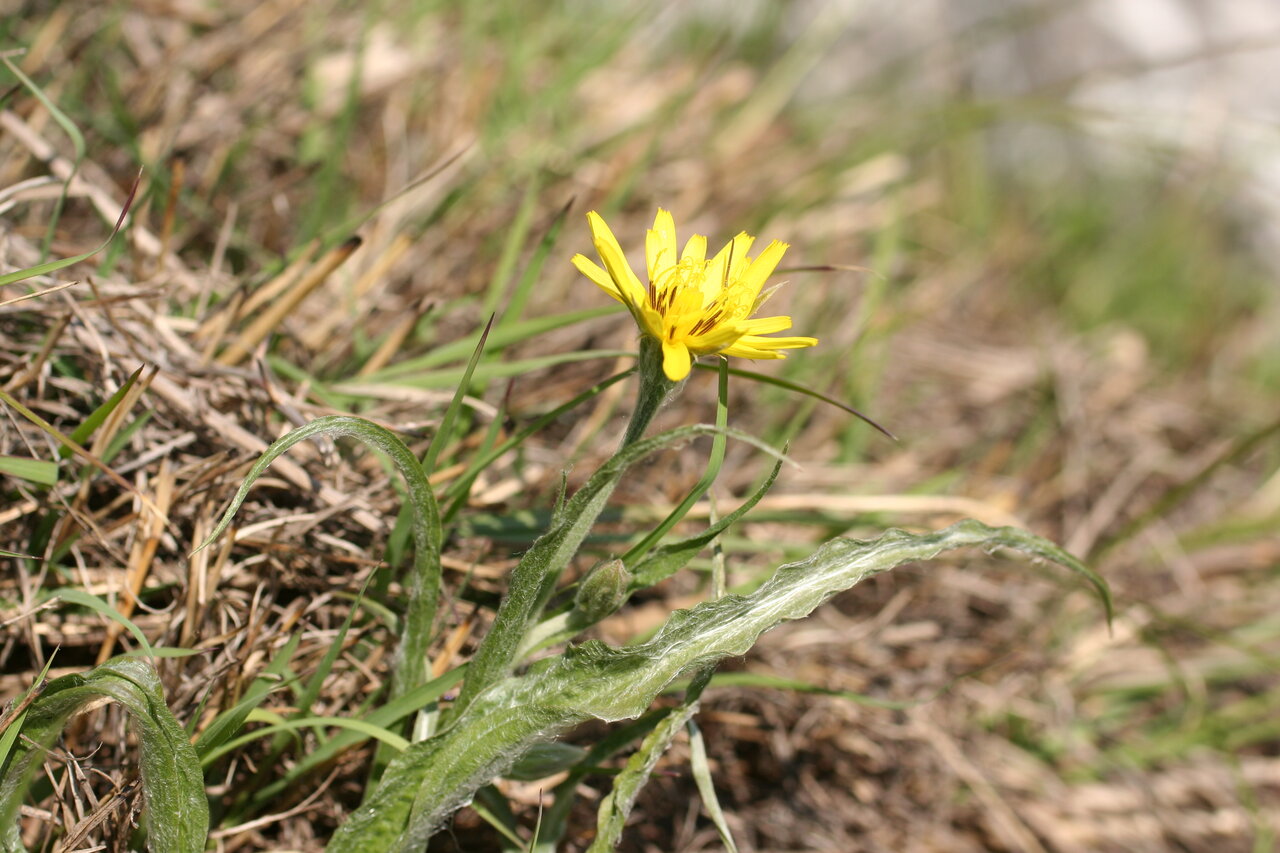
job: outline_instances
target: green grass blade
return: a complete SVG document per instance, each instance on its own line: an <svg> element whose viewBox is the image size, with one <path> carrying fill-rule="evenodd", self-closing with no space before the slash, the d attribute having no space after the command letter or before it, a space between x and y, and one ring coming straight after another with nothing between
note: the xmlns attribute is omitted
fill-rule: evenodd
<svg viewBox="0 0 1280 853"><path fill-rule="evenodd" d="M808 694L831 696L866 706L897 710L904 710L915 707L935 699L935 694L919 700L903 701L887 700L851 691L828 688L805 681L766 673L746 672L725 672L714 674L709 687L743 687L755 689L776 689Z"/></svg>
<svg viewBox="0 0 1280 853"><path fill-rule="evenodd" d="M146 366L139 366L110 398L100 405L74 430L69 435L69 439L83 446L107 418L120 404L143 372ZM72 451L68 447L64 446L59 448L59 457L65 459L72 455Z"/></svg>
<svg viewBox="0 0 1280 853"><path fill-rule="evenodd" d="M518 832L519 824L506 799L492 786L485 786L478 791L471 807L478 815L503 836L505 843L502 848L503 851L514 850L521 851L525 850L525 845Z"/></svg>
<svg viewBox="0 0 1280 853"><path fill-rule="evenodd" d="M642 741L615 779L609 794L602 800L597 810L596 835L586 853L609 853L614 850L640 791L648 781L654 767L686 722L690 721L698 706L695 702L670 709L666 715Z"/></svg>
<svg viewBox="0 0 1280 853"><path fill-rule="evenodd" d="M469 457L469 461L463 473L452 482L441 498L442 502L454 495L446 508L442 512L442 527L448 530L455 516L463 507L475 481L487 469L487 463L481 464L480 460L489 459L494 448L498 446L498 440L507 421L506 397L509 396L510 386L508 386L508 393L499 404L496 412L485 431L477 448Z"/></svg>
<svg viewBox="0 0 1280 853"><path fill-rule="evenodd" d="M315 719L309 716L310 710L319 697L324 683L345 646L346 637L363 600L368 586L374 576L372 572L366 579L335 636L318 665L293 702L298 711L294 719ZM259 762L259 769L249 786L257 789L262 779L276 768L277 761L287 747L290 740L289 733L292 729L280 729L273 739L267 757ZM207 766L211 758L206 754L202 754L202 759Z"/></svg>
<svg viewBox="0 0 1280 853"><path fill-rule="evenodd" d="M707 757L704 739L694 720L690 718L686 725L690 740L690 759L691 771L703 803L704 811L714 824L725 848L728 853L737 853L737 848L718 801Z"/></svg>
<svg viewBox="0 0 1280 853"><path fill-rule="evenodd" d="M158 676L146 662L135 658L117 658L82 674L68 675L50 682L28 709L17 746L0 778L0 827L9 849L22 849L17 834L17 814L28 784L41 765L48 749L61 732L69 718L90 703L104 697L122 704L128 712L138 738L149 848L157 853L199 853L205 849L209 816L199 759L183 730L166 705Z"/></svg>
<svg viewBox="0 0 1280 853"><path fill-rule="evenodd" d="M503 299L506 282L512 277L522 247L528 234L536 207L538 191L538 181L535 176L526 188L520 207L507 230L506 238L504 242L487 289L481 309L481 316L496 314Z"/></svg>
<svg viewBox="0 0 1280 853"><path fill-rule="evenodd" d="M528 675L504 679L480 695L449 728L430 740L414 743L390 765L377 790L336 833L328 849L333 853L361 850L421 850L433 831L483 784L505 771L530 744L551 738L568 727L592 718L609 721L639 716L663 688L685 671L703 670L717 659L744 654L762 633L780 622L804 617L832 595L902 563L928 559L957 548L1011 549L1059 564L1092 582L1109 613L1110 598L1104 582L1070 555L1044 539L1014 528L994 528L969 520L935 533L919 535L893 530L872 541L837 539L822 546L810 558L783 566L750 596L731 595L674 614L650 642L614 649L593 640L537 665Z"/></svg>
<svg viewBox="0 0 1280 853"><path fill-rule="evenodd" d="M363 419L345 415L325 416L292 431L274 442L251 468L216 528L197 550L205 548L224 532L255 482L275 459L299 442L317 435L353 437L388 456L404 478L412 514L415 554L409 577L405 624L393 669L393 695L398 696L426 681L426 654L437 607L441 577L440 556L441 527L436 499L419 460L393 432Z"/></svg>
<svg viewBox="0 0 1280 853"><path fill-rule="evenodd" d="M464 398L471 385L473 373L483 354L486 341L495 322L491 314L477 342L449 404L421 462L423 476L429 478L445 445L451 440L457 425ZM400 511L390 537L387 550L393 566L400 564L412 520L410 505L406 504ZM397 673L394 683L393 693L397 695L407 687L417 686L423 676L407 673L403 675ZM429 637L432 624L410 626L408 630L421 633ZM437 506L435 526L438 531L436 544L437 554L443 529ZM422 588L431 584L431 577L413 579L411 586ZM438 557L435 586L439 585ZM408 619L414 618L414 612L411 608ZM406 678L412 679L414 683L407 683ZM420 564L415 562L415 572ZM434 620L434 610L430 615Z"/></svg>
<svg viewBox="0 0 1280 853"><path fill-rule="evenodd" d="M487 345L489 353L496 353L513 344L539 336L551 331L593 319L620 313L620 308L616 306L605 306L516 322L500 323L490 336ZM474 350L479 337L479 332L438 347L422 356L389 366L360 380L373 384L396 381L404 377L425 372L441 365L463 360Z"/></svg>
<svg viewBox="0 0 1280 853"><path fill-rule="evenodd" d="M7 767L15 744L19 736L30 705L43 691L47 674L52 667L54 656L49 657L39 675L21 697L17 697L0 720L0 768ZM4 833L0 833L1 839Z"/></svg>
<svg viewBox="0 0 1280 853"><path fill-rule="evenodd" d="M536 283L540 280L542 270L558 239L572 204L571 200L561 208L542 237L504 309L498 325L499 329L514 326L522 314Z"/></svg>
<svg viewBox="0 0 1280 853"><path fill-rule="evenodd" d="M152 647L139 627L106 601L82 590L71 588L52 590L44 598L52 598L86 607L121 625L135 638L144 654L149 657L155 656Z"/></svg>
<svg viewBox="0 0 1280 853"><path fill-rule="evenodd" d="M582 404L598 395L608 388L631 375L634 370L626 370L611 376L543 415L496 447L478 455L468 467L468 471L446 489L443 497L452 502L445 514L446 523L454 517L461 508L474 480L495 461L507 452L518 446L531 436Z"/></svg>
<svg viewBox="0 0 1280 853"><path fill-rule="evenodd" d="M780 378L738 368L731 367L727 371L732 375L760 383L774 386L810 397L833 406L855 416L892 440L898 440L895 435L859 410L843 402L803 385ZM714 365L695 362L694 368L706 370L719 369Z"/></svg>
<svg viewBox="0 0 1280 853"><path fill-rule="evenodd" d="M52 486L56 484L58 477L58 465L52 461L8 456L0 456L0 473L30 482L46 486Z"/></svg>
<svg viewBox="0 0 1280 853"><path fill-rule="evenodd" d="M534 357L508 362L495 362L482 364L473 370L474 379L485 382L513 377L566 364L603 359L614 360L620 357L635 355L631 350L575 350L547 356ZM422 371L412 371L390 377L371 376L357 380L352 380L333 385L330 390L338 393L360 395L363 388L378 385L433 390L457 388L466 374L465 366Z"/></svg>
<svg viewBox="0 0 1280 853"><path fill-rule="evenodd" d="M464 397L471 384L473 374L484 352L486 342L493 328L495 316L491 314L476 344L448 407L422 461L423 472L428 476L433 472L440 453L446 443L451 440Z"/></svg>
<svg viewBox="0 0 1280 853"><path fill-rule="evenodd" d="M375 739L397 751L403 751L410 744L406 739L382 727L363 720L324 716L316 716L281 721L240 736L220 745L200 757L202 762L206 767L223 755L268 735L275 735L277 739L283 735L287 741L287 733L303 729L322 727L333 727L352 731L365 738Z"/></svg>
<svg viewBox="0 0 1280 853"><path fill-rule="evenodd" d="M301 641L301 634L295 634L275 656L261 674L256 677L240 702L228 710L218 715L200 735L195 744L195 750L202 758L236 735L243 726L250 713L258 707L271 692L285 685L289 665Z"/></svg>
<svg viewBox="0 0 1280 853"><path fill-rule="evenodd" d="M299 780L317 768L332 760L343 751L359 744L368 739L366 735L352 730L343 730L292 765L281 780L268 784L254 792L250 804L254 809L274 803L280 795L297 784ZM463 679L466 668L465 664L373 710L363 718L366 723L389 729L396 723L428 706Z"/></svg>
<svg viewBox="0 0 1280 853"><path fill-rule="evenodd" d="M531 846L530 853L555 853L567 830L569 813L577 800L575 796L578 786L585 777L598 770L604 762L645 737L668 716L670 709L664 708L648 712L630 723L612 728L597 741L578 764L569 770L569 776L552 791L552 803L543 813L537 836Z"/></svg>
<svg viewBox="0 0 1280 853"><path fill-rule="evenodd" d="M107 465L102 459L94 455L82 446L61 433L51 424L0 387L0 401L8 405L63 446L80 456L97 468L116 484L136 497L151 512L161 515L151 498L141 492Z"/></svg>
<svg viewBox="0 0 1280 853"><path fill-rule="evenodd" d="M121 229L135 198L143 173L139 171L112 232L102 244L87 252L68 258L42 263L31 267L0 275L0 287L57 271L88 259L110 246Z"/></svg>
<svg viewBox="0 0 1280 853"><path fill-rule="evenodd" d="M627 587L628 594L653 586L682 569L701 551L721 534L744 516L767 494L781 469L783 461L779 460L760 488L732 513L719 519L697 535L658 547L631 570L631 579ZM573 639L598 620L583 618L581 611L576 610L544 622L528 635L523 652L536 651Z"/></svg>
<svg viewBox="0 0 1280 853"><path fill-rule="evenodd" d="M70 188L86 155L86 145L83 135L79 129L36 84L7 56L0 56L5 65L40 102L47 109L54 120L70 138L74 152L71 168L55 203L41 248L41 258L47 258Z"/></svg>

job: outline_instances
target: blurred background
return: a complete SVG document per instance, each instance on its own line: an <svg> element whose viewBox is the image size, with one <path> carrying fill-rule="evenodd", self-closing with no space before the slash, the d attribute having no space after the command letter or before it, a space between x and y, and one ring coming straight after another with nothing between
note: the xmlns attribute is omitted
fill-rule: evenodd
<svg viewBox="0 0 1280 853"><path fill-rule="evenodd" d="M169 380L142 403L151 419L123 451L149 471L148 449L165 446L191 496L171 517L191 534L230 492L207 461L255 454L208 411L265 440L318 413L352 409L409 431L430 430L490 312L506 334L472 388L477 437L497 406L523 424L627 364L635 329L567 260L591 249L583 214L599 209L637 262L657 205L717 246L740 230L791 243L775 300L820 347L749 368L853 404L899 436L893 443L839 409L772 385L734 380L730 423L781 446L800 462L724 544L733 580L746 587L827 537L940 527L961 517L1021 525L1065 545L1110 580L1118 607L1111 630L1091 596L1051 571L981 553L905 568L865 583L726 666L747 684L710 689L700 717L729 822L743 851L1260 851L1276 849L1280 820L1280 445L1280 86L1280 6L1271 0L554 3L308 0L0 1L0 48L41 90L40 98L5 70L0 95L0 262L6 270L91 249L105 238L140 166L144 173L128 236L96 260L89 278L115 314L96 334L77 295L33 315L4 314L6 382L47 345L54 378L19 385L52 421L84 409L145 361ZM315 509L324 517L272 533L273 549L235 554L211 611L233 613L265 599L264 626L293 625L287 604L304 593L319 608L374 569L390 531L294 489L258 495L250 520ZM615 443L631 391L619 385L478 482L450 557L502 565L538 528L518 511L546 509L565 465L575 485ZM641 798L624 851L720 849L677 745ZM238 364L211 357L235 339L234 306L293 264L305 265L354 234L363 244ZM616 525L631 531L698 480L706 448L695 444L631 476L618 493ZM299 814L224 838L227 849L317 849L353 800L341 784ZM356 457L307 469L394 519L395 492L378 463ZM623 643L706 593L697 571L603 627L604 638ZM735 506L769 467L750 446L732 445L716 500ZM658 426L713 417L714 379L698 374ZM6 696L24 687L41 641L14 628L5 651ZM497 836L467 810L431 849L498 850ZM108 586L114 562L109 529L62 556ZM184 585L191 540L161 540L152 574ZM196 707L198 662L167 672L179 719ZM243 679L289 635L270 627L237 652ZM510 789L527 827L537 820L537 793ZM594 804L586 802L568 850L589 839ZM102 625L60 637L98 649ZM30 547L15 515L10 548ZM308 609L306 627L332 618Z"/></svg>

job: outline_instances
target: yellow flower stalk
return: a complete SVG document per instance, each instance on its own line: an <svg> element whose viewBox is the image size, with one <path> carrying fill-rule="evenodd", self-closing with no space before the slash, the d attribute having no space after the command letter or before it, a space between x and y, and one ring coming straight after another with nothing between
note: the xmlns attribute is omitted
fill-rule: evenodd
<svg viewBox="0 0 1280 853"><path fill-rule="evenodd" d="M756 258L748 256L755 238L742 231L711 259L706 259L707 237L694 234L677 255L677 240L673 214L660 208L646 239L647 284L642 284L631 268L613 232L594 210L587 215L595 246L604 268L580 253L571 260L580 271L612 297L627 306L643 333L661 343L663 374L674 383L688 376L693 359L701 355L718 354L755 359L784 359L783 350L815 346L817 339L810 337L768 337L793 325L790 316L751 317L771 293L762 289L789 245L774 239Z"/></svg>

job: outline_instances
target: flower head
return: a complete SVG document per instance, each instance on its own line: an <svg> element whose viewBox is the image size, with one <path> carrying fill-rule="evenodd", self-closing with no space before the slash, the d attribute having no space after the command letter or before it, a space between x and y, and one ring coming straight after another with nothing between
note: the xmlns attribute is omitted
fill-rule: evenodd
<svg viewBox="0 0 1280 853"><path fill-rule="evenodd" d="M773 291L762 288L789 246L775 239L754 259L748 255L755 238L742 231L711 259L706 258L707 241L703 235L692 235L678 255L674 219L669 211L659 209L646 240L647 284L642 284L630 267L614 234L594 210L586 215L603 268L580 253L572 259L577 268L612 297L627 306L643 333L662 343L663 371L672 382L682 380L689 374L693 357L715 353L748 358L778 359L786 357L782 350L815 346L817 339L810 337L766 337L792 327L790 316L751 317Z"/></svg>

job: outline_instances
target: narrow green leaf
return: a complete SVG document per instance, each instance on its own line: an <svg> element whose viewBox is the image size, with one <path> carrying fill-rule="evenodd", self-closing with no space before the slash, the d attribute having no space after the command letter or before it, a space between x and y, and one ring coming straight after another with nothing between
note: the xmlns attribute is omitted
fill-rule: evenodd
<svg viewBox="0 0 1280 853"><path fill-rule="evenodd" d="M557 329L598 318L620 313L621 309L617 304L520 321L501 324L490 337L487 346L490 352L497 352L512 344L536 337ZM440 346L421 356L391 365L364 378L370 384L393 383L406 376L421 373L444 364L466 359L474 349L480 335L476 333Z"/></svg>
<svg viewBox="0 0 1280 853"><path fill-rule="evenodd" d="M324 655L293 703L299 710L295 713L294 719L310 719L311 708L319 698L323 685L344 647L347 634L362 603L368 586L374 576L372 572L366 579ZM249 786L256 789L265 777L275 772L277 761L287 747L290 740L289 733L292 729L282 729L273 739L267 756L259 762L259 768ZM209 755L201 754L205 764L209 764Z"/></svg>
<svg viewBox="0 0 1280 853"><path fill-rule="evenodd" d="M506 237L488 285L481 309L481 316L497 314L503 297L506 283L512 276L521 249L531 226L533 215L537 205L538 189L538 181L535 175L526 188L523 199L514 219L506 229Z"/></svg>
<svg viewBox="0 0 1280 853"><path fill-rule="evenodd" d="M207 650L191 649L181 647L153 646L148 651L140 650L132 650L124 653L124 656L133 657L151 657L159 659L170 658L183 658L208 653Z"/></svg>
<svg viewBox="0 0 1280 853"><path fill-rule="evenodd" d="M552 791L552 803L542 814L538 832L530 847L530 853L555 853L568 828L568 817L577 799L575 794L581 781L590 774L601 772L599 769L606 761L645 737L668 716L670 708L649 711L634 721L610 729L592 745L582 760L570 770L568 776Z"/></svg>
<svg viewBox="0 0 1280 853"><path fill-rule="evenodd" d="M33 94L49 112L54 121L61 127L71 140L74 152L70 171L63 183L59 196L55 203L41 247L41 259L47 258L66 199L86 153L86 147L83 135L77 126L57 106L7 55L0 58L6 66Z"/></svg>
<svg viewBox="0 0 1280 853"><path fill-rule="evenodd" d="M836 407L860 419L887 437L896 441L897 437L892 433L865 414L848 404L803 385L777 377L737 368L729 367L729 373L758 383L770 385L808 396ZM714 365L695 362L693 367L705 370L717 369Z"/></svg>
<svg viewBox="0 0 1280 853"><path fill-rule="evenodd" d="M42 600L53 598L87 607L124 627L137 641L143 654L148 657L155 656L152 647L139 627L104 600L82 590L71 588L65 588L50 591Z"/></svg>
<svg viewBox="0 0 1280 853"><path fill-rule="evenodd" d="M138 737L149 848L157 853L199 853L204 850L209 820L208 807L199 760L180 725L166 706L158 676L148 663L136 658L117 658L82 674L68 675L50 682L30 706L23 722L22 737L0 775L0 826L7 849L22 850L17 827L17 813L30 780L45 759L47 750L63 729L68 719L94 700L104 697L122 704L128 712Z"/></svg>
<svg viewBox="0 0 1280 853"><path fill-rule="evenodd" d="M634 567L631 587L633 591L650 587L669 577L682 568L718 536L742 518L767 494L780 472L783 462L779 460L760 488L733 512L720 518L697 535L658 547Z"/></svg>
<svg viewBox="0 0 1280 853"><path fill-rule="evenodd" d="M702 735L694 720L690 718L686 725L690 740L690 763L693 776L703 803L704 811L714 824L728 853L737 853L737 848L718 801Z"/></svg>
<svg viewBox="0 0 1280 853"><path fill-rule="evenodd" d="M139 378L146 365L138 367L119 388L105 402L100 405L74 430L68 435L73 442L84 445L112 412L116 409ZM73 452L67 446L59 447L59 456L64 459L69 458Z"/></svg>
<svg viewBox="0 0 1280 853"><path fill-rule="evenodd" d="M22 695L14 700L0 720L0 768L7 766L15 744L19 736L30 705L43 691L48 673L52 666L55 655L51 655L33 684ZM5 834L0 832L0 845Z"/></svg>
<svg viewBox="0 0 1280 853"><path fill-rule="evenodd" d="M56 484L58 477L58 464L50 461L8 456L0 456L0 473L41 485L52 486Z"/></svg>
<svg viewBox="0 0 1280 853"><path fill-rule="evenodd" d="M454 481L441 499L442 503L451 494L457 495L442 512L442 529L449 529L451 523L464 504L475 481L486 468L476 463L482 458L486 458L497 445L507 421L506 399L504 398L486 429L476 450L469 455L469 459L466 469ZM456 492L453 487L459 487Z"/></svg>
<svg viewBox="0 0 1280 853"><path fill-rule="evenodd" d="M691 537L658 547L634 567L628 589L630 593L653 586L682 569L701 551L721 534L748 513L767 493L778 476L784 461L779 460L760 488L733 512L717 520L701 532ZM545 621L527 634L518 656L523 658L526 654L572 640L595 622L583 619L580 611L574 610Z"/></svg>
<svg viewBox="0 0 1280 853"><path fill-rule="evenodd" d="M397 751L403 751L408 745L409 741L391 731L363 720L338 717L314 716L280 721L237 737L211 750L201 757L202 764L207 766L223 755L268 735L279 735L298 730L321 727L333 727L353 731L364 737L375 739Z"/></svg>
<svg viewBox="0 0 1280 853"><path fill-rule="evenodd" d="M46 262L31 267L0 275L0 287L63 269L92 257L110 245L120 231L129 210L135 199L142 175L141 169L136 178L112 232L102 244L87 252L69 258Z"/></svg>
<svg viewBox="0 0 1280 853"><path fill-rule="evenodd" d="M443 416L439 427L432 439L422 462L423 471L428 477L434 471L436 462L443 447L452 437L464 396L471 385L472 377L484 351L486 342L495 322L495 316L491 314L478 340L452 398Z"/></svg>
<svg viewBox="0 0 1280 853"><path fill-rule="evenodd" d="M268 784L253 792L251 804L255 809L275 802L279 796L292 787L307 774L330 761L344 750L351 748L368 739L367 735L351 730L343 730L313 751L300 758L297 763L289 768L284 778ZM465 664L371 711L362 719L367 723L389 729L396 723L436 701L448 690L460 682L465 673Z"/></svg>
<svg viewBox="0 0 1280 853"><path fill-rule="evenodd" d="M249 715L262 703L271 692L285 685L289 664L300 643L301 633L292 636L270 662L261 675L255 678L242 699L234 706L218 715L200 735L195 744L197 754L203 757L234 736L240 731Z"/></svg>
<svg viewBox="0 0 1280 853"><path fill-rule="evenodd" d="M479 365L473 372L476 381L489 381L517 376L566 364L603 359L611 360L634 354L625 350L573 350L552 355L536 357L506 362L493 362ZM336 384L330 389L339 393L361 394L363 387L380 385L424 389L454 389L460 384L466 373L465 366L422 371L409 371L384 380L378 375Z"/></svg>
<svg viewBox="0 0 1280 853"><path fill-rule="evenodd" d="M508 328L516 324L523 312L528 300L541 276L541 272L557 241L572 204L571 200L560 209L543 235L511 295L510 299L504 309L498 325L499 329ZM617 309L610 307L611 313Z"/></svg>
<svg viewBox="0 0 1280 853"><path fill-rule="evenodd" d="M647 783L657 762L686 724L690 724L699 707L699 697L713 668L706 667L694 676L688 693L680 705L667 710L667 714L642 741L638 749L628 759L623 769L615 778L609 794L601 802L597 811L597 828L596 835L586 853L608 853L615 848L640 792Z"/></svg>
<svg viewBox="0 0 1280 853"><path fill-rule="evenodd" d="M471 805L472 809L503 836L505 842L502 847L503 851L513 850L518 851L525 851L525 845L518 832L519 824L506 799L492 786L483 786L477 793Z"/></svg>
<svg viewBox="0 0 1280 853"><path fill-rule="evenodd" d="M632 369L615 374L541 416L500 444L486 452L478 454L470 464L466 473L446 489L445 497L453 501L445 515L445 519L451 519L459 510L476 477L505 453L522 444L525 440L562 416L632 374Z"/></svg>
<svg viewBox="0 0 1280 853"><path fill-rule="evenodd" d="M724 657L743 655L763 632L783 621L802 618L836 593L905 562L934 558L941 552L963 547L1008 548L1062 565L1093 583L1109 614L1111 601L1104 581L1051 542L1014 528L994 528L967 520L935 533L916 535L894 529L871 541L838 539L825 544L806 560L785 565L749 596L730 595L672 615L661 631L647 643L616 649L592 640L534 666L526 675L501 680L475 699L447 730L428 740L413 744L389 766L378 788L337 832L328 848L333 853L373 849L409 851L422 849L432 832L482 785L504 772L530 745L553 737L566 728L590 718L612 721L641 715L659 691L686 670L701 669Z"/></svg>
<svg viewBox="0 0 1280 853"><path fill-rule="evenodd" d="M903 701L888 700L850 691L828 688L805 681L766 673L748 672L726 672L714 674L709 687L742 687L758 689L773 689L837 697L847 701L872 707L900 710L912 708L933 700L937 696L931 695L919 700Z"/></svg>

